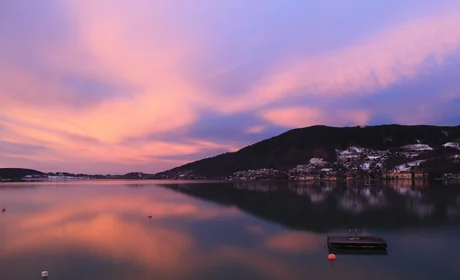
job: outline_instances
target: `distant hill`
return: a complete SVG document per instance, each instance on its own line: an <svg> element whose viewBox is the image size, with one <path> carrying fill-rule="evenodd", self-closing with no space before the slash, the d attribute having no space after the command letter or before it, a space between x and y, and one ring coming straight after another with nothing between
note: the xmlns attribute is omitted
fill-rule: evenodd
<svg viewBox="0 0 460 280"><path fill-rule="evenodd" d="M455 163L450 164L446 163L446 159L460 153L458 146L460 142L460 126L448 127L421 125L412 126L398 125L386 125L359 127L331 127L318 125L309 127L290 130L282 134L246 147L236 152L222 154L217 156L196 161L156 174L156 178L173 178L185 173L189 177L197 177L214 178L228 176L238 171L271 168L278 170L288 170L302 164L308 164L311 158L321 158L333 165L337 160L339 150L345 150L351 147L359 147L379 151L401 151L403 146L421 144L429 146L431 150L421 152L416 158L431 156L437 163L430 165L430 160L426 162L427 166L441 171L445 167L452 171L460 170L460 165ZM394 166L402 161L394 155L388 162L394 161ZM453 146L442 146L449 142Z"/></svg>
<svg viewBox="0 0 460 280"><path fill-rule="evenodd" d="M4 180L19 181L26 179L32 180L37 179L102 179L130 179L128 180L137 179L145 179L153 175L140 172L133 172L122 175L113 175L109 174L103 175L76 174L67 172L50 172L46 173L39 171L31 169L15 168L0 168L0 179Z"/></svg>
<svg viewBox="0 0 460 280"><path fill-rule="evenodd" d="M131 173L126 173L128 174L114 176L115 179L127 179L131 180L136 179L144 179L149 178L147 177L154 175L152 174L148 174L141 172L129 172Z"/></svg>
<svg viewBox="0 0 460 280"><path fill-rule="evenodd" d="M0 168L0 176L2 179L6 179L17 180L29 175L34 176L44 176L44 173L36 170L31 169L15 168Z"/></svg>

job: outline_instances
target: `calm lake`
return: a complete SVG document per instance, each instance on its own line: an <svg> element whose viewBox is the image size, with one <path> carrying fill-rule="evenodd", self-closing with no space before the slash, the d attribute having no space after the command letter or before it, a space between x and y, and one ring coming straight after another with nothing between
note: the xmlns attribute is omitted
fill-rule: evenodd
<svg viewBox="0 0 460 280"><path fill-rule="evenodd" d="M49 270L49 279L83 279L87 280L118 279L351 279L460 279L460 269L458 257L460 253L460 185L446 185L430 186L406 183L375 186L346 186L264 182L244 183L141 181L81 181L75 182L0 183L0 206L6 205L6 212L0 214L0 280L40 279L42 270ZM326 241L327 234L348 234L348 230L357 228L364 234L379 235L388 241L388 255L337 255L337 260L332 263L327 260L328 251Z"/></svg>

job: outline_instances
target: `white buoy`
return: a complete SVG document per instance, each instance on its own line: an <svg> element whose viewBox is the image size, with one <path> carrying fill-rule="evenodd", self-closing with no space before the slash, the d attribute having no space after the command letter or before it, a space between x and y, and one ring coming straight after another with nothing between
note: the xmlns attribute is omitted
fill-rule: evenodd
<svg viewBox="0 0 460 280"><path fill-rule="evenodd" d="M41 276L44 278L48 277L48 271L42 271Z"/></svg>

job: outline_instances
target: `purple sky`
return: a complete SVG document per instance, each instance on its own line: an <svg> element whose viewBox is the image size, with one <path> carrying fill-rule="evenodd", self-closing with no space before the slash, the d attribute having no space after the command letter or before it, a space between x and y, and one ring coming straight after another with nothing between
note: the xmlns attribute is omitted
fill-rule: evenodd
<svg viewBox="0 0 460 280"><path fill-rule="evenodd" d="M389 123L455 125L460 124L460 2L453 0L366 1L362 0L298 1L197 0L191 1L167 0L100 0L96 1L84 0L7 0L0 3L0 142L0 167L24 167L42 170L93 173L123 173L131 171L157 172L194 160L237 149L293 128L321 124L340 126Z"/></svg>

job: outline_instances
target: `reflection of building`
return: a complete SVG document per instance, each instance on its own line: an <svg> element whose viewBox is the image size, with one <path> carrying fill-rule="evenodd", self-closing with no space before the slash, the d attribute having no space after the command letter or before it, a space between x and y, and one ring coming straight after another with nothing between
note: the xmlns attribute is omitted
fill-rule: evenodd
<svg viewBox="0 0 460 280"><path fill-rule="evenodd" d="M445 179L460 180L460 174L457 174L447 173L443 175L444 180Z"/></svg>
<svg viewBox="0 0 460 280"><path fill-rule="evenodd" d="M297 176L296 179L296 180L301 181L306 181L317 180L317 177L314 175L299 175L301 176Z"/></svg>
<svg viewBox="0 0 460 280"><path fill-rule="evenodd" d="M384 176L386 180L411 180L413 177L413 175L411 171L401 171L403 172L389 171L391 172L386 172Z"/></svg>
<svg viewBox="0 0 460 280"><path fill-rule="evenodd" d="M323 177L324 180L335 181L337 180L337 177L334 175L329 175L331 176L327 176Z"/></svg>

